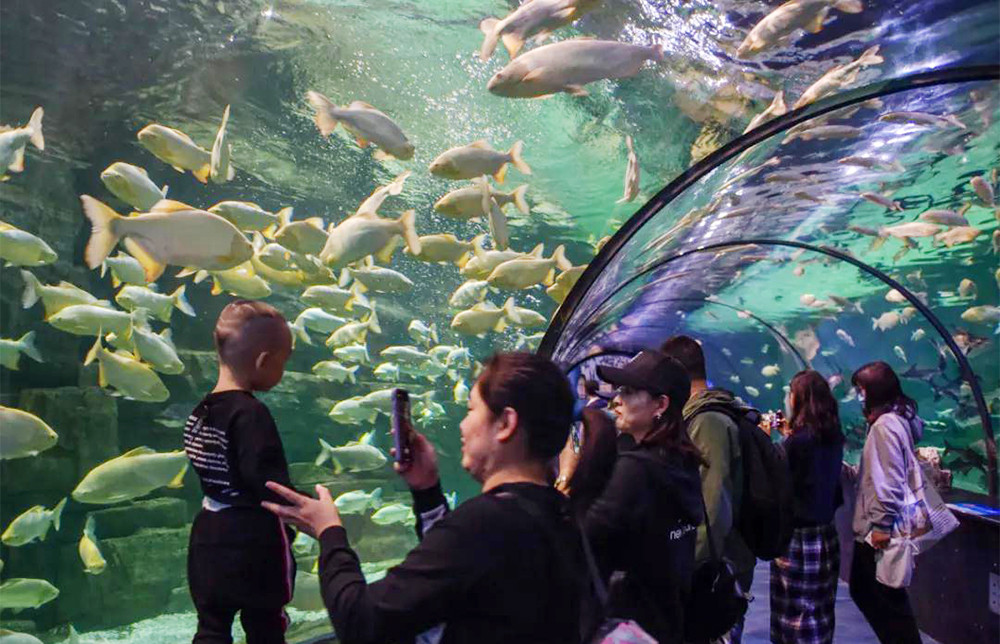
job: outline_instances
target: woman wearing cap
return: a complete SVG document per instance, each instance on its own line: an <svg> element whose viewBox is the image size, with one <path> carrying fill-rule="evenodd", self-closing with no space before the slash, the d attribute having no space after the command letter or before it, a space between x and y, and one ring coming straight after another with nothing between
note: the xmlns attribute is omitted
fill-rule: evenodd
<svg viewBox="0 0 1000 644"><path fill-rule="evenodd" d="M693 571L696 530L703 517L699 466L704 462L685 431L681 412L689 396L690 382L681 364L653 350L641 352L622 368L598 367L598 377L618 388L613 405L616 429L634 439L634 447L620 453L603 491L584 509L574 502L605 579L620 571L611 585L610 616L634 620L661 643L682 642L684 607ZM573 474L571 461L563 456L559 482L570 481L568 493L573 500L573 489L584 487Z"/></svg>

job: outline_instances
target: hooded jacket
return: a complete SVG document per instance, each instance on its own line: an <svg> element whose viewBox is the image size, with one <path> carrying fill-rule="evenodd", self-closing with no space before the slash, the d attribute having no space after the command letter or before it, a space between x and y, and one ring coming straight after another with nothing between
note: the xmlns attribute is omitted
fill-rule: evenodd
<svg viewBox="0 0 1000 644"><path fill-rule="evenodd" d="M892 411L883 414L871 425L864 445L859 467L857 499L853 520L853 529L856 541L862 541L874 529L889 533L904 503L906 490L920 484L919 466L915 454L914 445L922 438L923 423L915 413L904 414Z"/></svg>
<svg viewBox="0 0 1000 644"><path fill-rule="evenodd" d="M749 588L756 559L734 525L740 509L744 475L738 428L733 420L722 412L706 410L709 405L725 405L738 410L743 406L730 392L719 389L706 389L691 397L683 409L683 416L691 439L709 465L701 468L702 491L717 552L731 560L742 584ZM710 559L706 529L704 523L698 529L696 553L696 561L701 562Z"/></svg>

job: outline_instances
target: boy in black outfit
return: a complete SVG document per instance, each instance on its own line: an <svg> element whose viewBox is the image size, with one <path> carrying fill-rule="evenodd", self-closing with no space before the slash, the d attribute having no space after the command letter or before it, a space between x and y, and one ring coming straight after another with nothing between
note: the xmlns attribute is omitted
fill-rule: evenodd
<svg viewBox="0 0 1000 644"><path fill-rule="evenodd" d="M203 506L191 529L188 558L188 583L199 620L193 644L230 644L233 619L238 611L249 644L284 644L288 620L283 607L291 600L296 570L290 547L292 531L260 505L263 500L284 502L264 487L267 480L275 480L289 486L288 467L277 427L266 406L252 395L253 391L268 391L280 381L293 344L286 321L275 308L260 302L237 300L223 308L213 333L219 358L219 377L216 386L193 410L184 429L185 451L199 477L204 495Z"/></svg>

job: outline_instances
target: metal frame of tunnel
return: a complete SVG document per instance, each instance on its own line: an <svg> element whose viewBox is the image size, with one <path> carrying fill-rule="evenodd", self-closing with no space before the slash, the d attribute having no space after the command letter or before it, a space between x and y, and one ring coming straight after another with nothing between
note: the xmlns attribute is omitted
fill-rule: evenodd
<svg viewBox="0 0 1000 644"><path fill-rule="evenodd" d="M554 316L538 349L539 354L551 357L567 324L598 277L629 240L654 216L692 185L717 167L756 145L796 125L834 111L872 99L925 87L971 82L1000 81L1000 64L945 69L916 74L871 85L834 96L777 117L726 144L686 170L662 189L625 222L590 263ZM793 241L777 240L740 240L720 243L680 252L655 266L701 250L750 243L792 246L809 249L848 261L897 289L929 320L942 337L958 361L963 377L972 389L983 427L987 454L987 474L989 494L995 501L998 497L997 449L990 416L980 387L966 357L936 316L907 290L882 272L852 257L834 250ZM617 287L612 295L622 289L623 284Z"/></svg>

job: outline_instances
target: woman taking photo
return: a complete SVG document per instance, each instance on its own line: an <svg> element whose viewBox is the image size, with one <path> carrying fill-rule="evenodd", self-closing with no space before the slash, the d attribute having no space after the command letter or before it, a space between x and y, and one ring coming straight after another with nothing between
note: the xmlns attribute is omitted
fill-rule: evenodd
<svg viewBox="0 0 1000 644"><path fill-rule="evenodd" d="M917 404L902 392L899 379L888 364L880 361L866 364L853 374L852 383L856 390L869 428L863 450L858 472L856 505L853 520L853 528L855 540L850 582L850 595L883 644L919 644L921 639L905 587L890 587L876 578L876 553L889 547L893 527L903 508L910 481L920 481L919 465L916 459L914 445L922 436L923 423L917 415ZM892 576L901 571L884 568Z"/></svg>
<svg viewBox="0 0 1000 644"><path fill-rule="evenodd" d="M441 490L434 448L422 435L414 433L411 465L397 469L412 490L420 543L380 581L367 585L328 490L317 485L318 501L271 482L267 485L290 502L289 506L265 503L268 509L321 541L319 565L321 593L339 640L345 644L408 641L433 629L434 635L421 641L471 644L521 642L559 644L579 642L579 608L585 565L579 551L580 536L566 510L566 498L550 485L549 464L566 442L572 418L573 397L566 379L554 363L534 354L498 354L489 359L470 394L467 414L460 426L462 465L482 486L482 493L450 512Z"/></svg>
<svg viewBox="0 0 1000 644"><path fill-rule="evenodd" d="M614 446L599 416L585 415L585 440L579 474L586 468L598 484L572 471L572 459L564 451L559 481L569 479L569 494L584 527L602 575L607 580L613 572L620 571L611 585L609 616L634 620L661 644L683 641L684 610L693 572L696 530L703 517L699 468L703 460L686 433L681 412L689 396L690 382L680 363L657 352L643 351L621 368L598 367L599 378L619 388L612 404L617 430L634 438L635 448L621 452L607 475L606 452ZM587 453L592 440L605 445L600 456L594 459Z"/></svg>
<svg viewBox="0 0 1000 644"><path fill-rule="evenodd" d="M786 554L772 560L770 581L771 617L771 642L778 644L819 643L826 644L833 641L835 618L834 612L840 562L838 537L834 523L834 512L843 501L839 483L845 439L841 429L837 404L824 378L814 370L804 370L795 375L790 382L788 427L783 444L790 468L793 493L793 534Z"/></svg>

